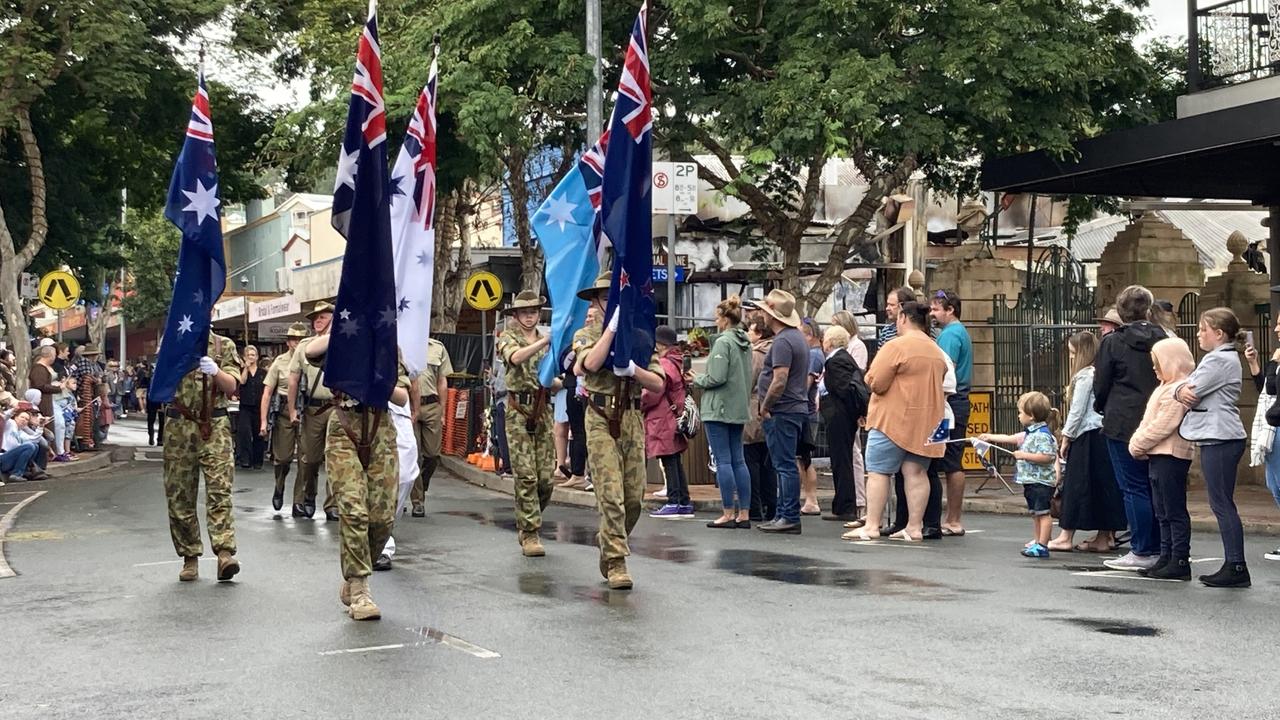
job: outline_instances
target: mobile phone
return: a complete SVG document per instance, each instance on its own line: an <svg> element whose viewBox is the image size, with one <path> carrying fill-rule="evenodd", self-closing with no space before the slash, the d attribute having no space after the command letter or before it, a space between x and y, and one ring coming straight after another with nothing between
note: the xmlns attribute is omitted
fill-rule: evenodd
<svg viewBox="0 0 1280 720"><path fill-rule="evenodd" d="M691 371L692 367L692 357L686 354L683 358L683 371L687 372Z"/></svg>
<svg viewBox="0 0 1280 720"><path fill-rule="evenodd" d="M1246 332L1246 344L1251 347L1255 346L1254 345L1254 334L1251 330Z"/></svg>

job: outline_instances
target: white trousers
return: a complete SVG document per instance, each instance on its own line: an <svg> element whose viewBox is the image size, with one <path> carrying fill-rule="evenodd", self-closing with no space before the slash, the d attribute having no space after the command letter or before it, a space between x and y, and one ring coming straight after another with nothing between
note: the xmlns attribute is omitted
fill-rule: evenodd
<svg viewBox="0 0 1280 720"><path fill-rule="evenodd" d="M419 474L417 459L418 451L413 421L408 408L389 403L389 415L395 428L400 469L395 517L399 518L403 513L408 503L410 493ZM383 553L390 557L395 557L395 544L394 537L389 537Z"/></svg>

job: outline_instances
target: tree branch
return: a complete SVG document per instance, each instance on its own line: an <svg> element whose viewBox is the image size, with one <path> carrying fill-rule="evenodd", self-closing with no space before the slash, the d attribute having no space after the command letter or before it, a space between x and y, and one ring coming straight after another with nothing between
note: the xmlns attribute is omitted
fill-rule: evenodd
<svg viewBox="0 0 1280 720"><path fill-rule="evenodd" d="M741 181L741 172L732 158L731 154L711 136L710 132L700 125L693 125L692 128L700 143L720 161L734 186L742 200L763 217L756 218L763 224L779 224L785 221L786 212L754 184Z"/></svg>
<svg viewBox="0 0 1280 720"><path fill-rule="evenodd" d="M18 138L22 146L24 159L27 163L31 187L31 201L30 230L27 242L16 255L16 261L19 267L25 269L44 245L48 231L46 207L46 188L42 155L35 135L31 125L29 109L25 105L17 108L16 117L18 128Z"/></svg>
<svg viewBox="0 0 1280 720"><path fill-rule="evenodd" d="M843 271L851 248L855 243L862 244L865 240L868 225L884 197L905 183L917 166L918 160L914 154L909 154L890 172L877 175L871 181L866 193L853 213L832 230L836 237L827 260L814 284L804 298L805 310L810 312L826 301L837 279Z"/></svg>
<svg viewBox="0 0 1280 720"><path fill-rule="evenodd" d="M745 54L740 52L727 50L717 50L717 54L741 64L745 67L752 76L758 79L777 79L777 71L764 68L757 65Z"/></svg>

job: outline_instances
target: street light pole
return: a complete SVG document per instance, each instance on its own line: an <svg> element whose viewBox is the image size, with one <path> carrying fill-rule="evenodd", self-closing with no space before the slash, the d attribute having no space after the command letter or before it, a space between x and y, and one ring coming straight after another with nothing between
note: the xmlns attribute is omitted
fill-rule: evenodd
<svg viewBox="0 0 1280 720"><path fill-rule="evenodd" d="M123 370L127 363L126 346L126 331L125 318L123 310L123 300L125 292L125 268L120 268L119 281L120 305L117 311L119 326L119 361ZM121 228L124 229L127 221L127 187L121 190L122 203L121 212ZM110 299L109 294L104 303L104 310L110 312Z"/></svg>
<svg viewBox="0 0 1280 720"><path fill-rule="evenodd" d="M602 41L601 0L586 0L586 51L593 59L593 81L587 99L587 112L586 143L589 148L601 136L603 124L602 111L601 45Z"/></svg>

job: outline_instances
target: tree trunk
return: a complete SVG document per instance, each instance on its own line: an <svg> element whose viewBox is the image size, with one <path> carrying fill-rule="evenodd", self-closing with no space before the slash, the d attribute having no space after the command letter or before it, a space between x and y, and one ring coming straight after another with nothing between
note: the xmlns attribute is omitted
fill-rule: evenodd
<svg viewBox="0 0 1280 720"><path fill-rule="evenodd" d="M512 151L507 161L507 186L511 197L513 222L519 248L521 252L521 273L520 290L539 292L542 285L542 270L543 260L540 247L535 244L531 231L529 209L530 194L526 176L526 164L527 158L523 151Z"/></svg>
<svg viewBox="0 0 1280 720"><path fill-rule="evenodd" d="M453 245L456 238L456 229L455 214L456 200L454 195L450 193L439 198L439 202L437 210L434 263L434 277L431 328L432 333L453 333L456 327L456 312L450 316L448 298L453 290Z"/></svg>
<svg viewBox="0 0 1280 720"><path fill-rule="evenodd" d="M29 266L44 244L47 236L46 191L42 154L36 137L31 127L29 109L25 106L19 106L14 111L19 140L27 166L30 185L30 230L26 244L19 251L9 228L0 202L0 298L7 327L8 342L16 354L15 379L19 388L25 390L31 360L30 341L26 319L18 289L20 276Z"/></svg>

